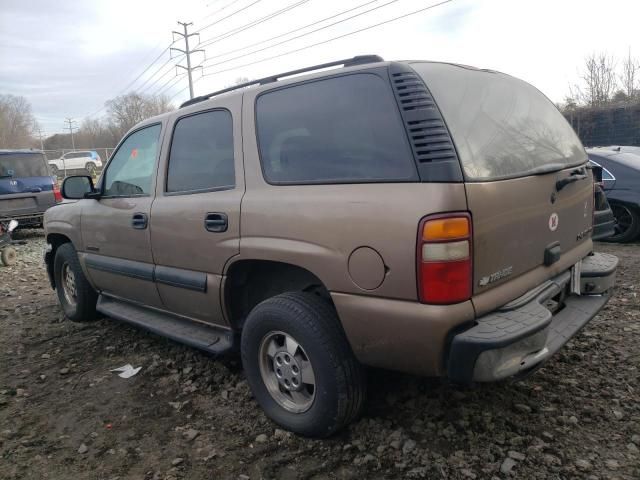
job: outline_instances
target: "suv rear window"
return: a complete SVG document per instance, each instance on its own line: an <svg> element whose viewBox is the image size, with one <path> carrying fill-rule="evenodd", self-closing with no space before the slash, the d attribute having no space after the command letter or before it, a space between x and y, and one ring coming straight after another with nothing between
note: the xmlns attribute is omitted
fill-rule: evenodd
<svg viewBox="0 0 640 480"><path fill-rule="evenodd" d="M396 104L387 81L373 74L351 74L292 86L262 94L256 103L256 119L260 154L265 179L271 184L384 182L417 181L418 175Z"/></svg>
<svg viewBox="0 0 640 480"><path fill-rule="evenodd" d="M450 130L467 179L480 181L523 176L547 170L560 169L586 162L587 157L583 147L574 131L552 102L537 89L525 82L505 74L448 64L420 62L410 65L424 80L431 92Z"/></svg>
<svg viewBox="0 0 640 480"><path fill-rule="evenodd" d="M42 153L20 153L4 154L0 153L0 178L14 177L18 178L23 177L38 177L51 176L47 164Z"/></svg>

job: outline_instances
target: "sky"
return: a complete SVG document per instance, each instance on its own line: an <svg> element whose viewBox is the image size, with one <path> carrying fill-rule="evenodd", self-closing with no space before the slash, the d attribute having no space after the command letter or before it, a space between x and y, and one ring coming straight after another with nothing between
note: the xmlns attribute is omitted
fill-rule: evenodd
<svg viewBox="0 0 640 480"><path fill-rule="evenodd" d="M0 0L0 93L26 96L46 136L63 131L64 117L72 117L80 124L84 118L96 118L105 114L104 101L130 91L166 94L177 105L188 98L187 78L175 65L181 58L170 59L168 46L184 49L184 41L170 32L183 29L176 21L193 22L188 31L200 33L190 38L191 46L206 50L192 55L192 64L206 67L193 72L196 96L228 86L241 77L254 78L356 55L377 54L388 60L419 59L447 61L502 71L532 83L556 103L562 101L572 85L578 82L585 57L594 52L606 52L617 57L619 66L629 50L640 59L640 37L637 24L640 17L640 0L454 0L438 5L440 0L115 0ZM433 5L430 9L357 33L350 33ZM258 25L250 25L267 17Z"/></svg>

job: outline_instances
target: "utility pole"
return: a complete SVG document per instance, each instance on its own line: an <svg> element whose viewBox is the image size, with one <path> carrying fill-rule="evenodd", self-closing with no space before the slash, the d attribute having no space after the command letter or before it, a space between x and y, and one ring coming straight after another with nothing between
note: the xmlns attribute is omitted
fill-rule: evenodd
<svg viewBox="0 0 640 480"><path fill-rule="evenodd" d="M192 23L180 22L176 22L183 27L183 32L172 31L173 34L184 38L185 42L185 48L184 50L176 48L170 48L171 51L175 50L186 55L186 60L187 64L186 67L182 65L175 65L178 67L186 70L188 75L190 99L193 99L194 95L192 75L192 71L197 68L202 68L202 66L191 67L191 54L198 52L205 52L201 49L191 50L189 44L189 37L199 35L198 33L188 33L188 27L192 25Z"/></svg>
<svg viewBox="0 0 640 480"><path fill-rule="evenodd" d="M38 129L39 138L41 145L41 151L44 151L44 149L42 133L41 127L38 124L37 131Z"/></svg>
<svg viewBox="0 0 640 480"><path fill-rule="evenodd" d="M65 120L66 125L65 128L68 128L71 136L72 148L75 152L74 132L73 134L74 129L78 128L73 124L77 122L68 116Z"/></svg>

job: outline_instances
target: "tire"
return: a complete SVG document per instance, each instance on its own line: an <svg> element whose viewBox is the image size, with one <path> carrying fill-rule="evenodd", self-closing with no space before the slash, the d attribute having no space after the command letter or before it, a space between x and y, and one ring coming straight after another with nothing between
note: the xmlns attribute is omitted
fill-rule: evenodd
<svg viewBox="0 0 640 480"><path fill-rule="evenodd" d="M98 295L93 289L85 277L79 262L76 251L71 243L65 243L57 248L54 260L54 281L58 298L65 314L70 320L78 322L94 320L97 316L96 310L96 306ZM65 284L65 279L63 279L63 273L69 282ZM71 272L71 276L67 275Z"/></svg>
<svg viewBox="0 0 640 480"><path fill-rule="evenodd" d="M96 171L96 166L94 162L87 162L85 166L85 170L89 173L90 176L94 176Z"/></svg>
<svg viewBox="0 0 640 480"><path fill-rule="evenodd" d="M614 227L615 231L613 236L607 238L606 241L610 242L625 243L630 242L636 239L640 233L640 215L638 211L632 207L621 203L613 202L610 205L616 221L616 225Z"/></svg>
<svg viewBox="0 0 640 480"><path fill-rule="evenodd" d="M329 436L355 419L361 412L366 392L365 368L355 359L335 311L329 303L312 293L295 292L278 295L262 302L251 311L243 328L241 342L241 356L248 382L255 398L268 417L284 428L304 436L320 438ZM284 382L290 381L290 388L295 388L297 377L301 391L287 392ZM288 371L282 371L280 380L276 375L278 361ZM287 348L286 337L290 337L299 347ZM313 376L313 387L306 383ZM288 357L291 362L290 366L285 364ZM270 345L275 349L269 355ZM292 401L285 407L286 402L291 397ZM313 367L310 371L307 362Z"/></svg>
<svg viewBox="0 0 640 480"><path fill-rule="evenodd" d="M5 266L10 266L16 263L17 259L17 253L15 249L9 246L4 248L0 253L0 259Z"/></svg>

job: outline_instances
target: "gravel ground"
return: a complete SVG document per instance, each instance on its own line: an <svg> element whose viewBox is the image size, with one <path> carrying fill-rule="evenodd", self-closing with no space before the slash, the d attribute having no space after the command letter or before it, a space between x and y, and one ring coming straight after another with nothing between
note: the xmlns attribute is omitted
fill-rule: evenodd
<svg viewBox="0 0 640 480"><path fill-rule="evenodd" d="M640 479L640 297L640 246L597 245L597 249L620 256L617 293L599 317L533 376L523 381L460 389L440 381L375 370L371 370L369 399L363 418L336 436L323 442L300 438L275 428L253 401L236 356L214 360L206 355L108 319L79 325L64 320L54 292L49 288L41 258L44 242L41 231L17 232L28 244L19 247L19 261L14 267L0 267L0 479L314 479L442 478L469 479L539 478ZM143 369L131 379L121 379L108 370L128 363Z"/></svg>

